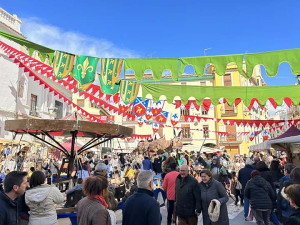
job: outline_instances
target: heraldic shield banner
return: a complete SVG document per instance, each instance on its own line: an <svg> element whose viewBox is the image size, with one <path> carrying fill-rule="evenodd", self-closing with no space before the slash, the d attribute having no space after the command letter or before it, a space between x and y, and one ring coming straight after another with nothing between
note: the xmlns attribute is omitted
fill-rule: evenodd
<svg viewBox="0 0 300 225"><path fill-rule="evenodd" d="M55 57L53 67L53 72L55 76L58 80L60 80L66 77L71 71L73 67L75 56L76 55L74 55L59 51L57 51Z"/></svg>
<svg viewBox="0 0 300 225"><path fill-rule="evenodd" d="M87 89L94 81L95 79L95 75L100 58L94 57L84 56L78 55L76 61L73 74L74 74L74 77L77 81L77 87L78 91L83 91Z"/></svg>
<svg viewBox="0 0 300 225"><path fill-rule="evenodd" d="M101 61L101 74L99 74L100 86L103 93L112 95L116 94L119 90L120 86L115 84L117 81L120 75L121 70L123 61L122 59L110 58L102 58Z"/></svg>
<svg viewBox="0 0 300 225"><path fill-rule="evenodd" d="M136 99L139 89L139 83L137 82L132 81L128 80L122 80L120 86L120 95L123 102L127 105L131 103Z"/></svg>

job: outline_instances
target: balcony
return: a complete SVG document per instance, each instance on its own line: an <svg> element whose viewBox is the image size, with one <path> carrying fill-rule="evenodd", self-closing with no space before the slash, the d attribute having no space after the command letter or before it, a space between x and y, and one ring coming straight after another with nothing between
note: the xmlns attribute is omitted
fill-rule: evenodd
<svg viewBox="0 0 300 225"><path fill-rule="evenodd" d="M233 117L237 116L237 113L236 112L226 111L220 115L223 117Z"/></svg>
<svg viewBox="0 0 300 225"><path fill-rule="evenodd" d="M227 135L229 136L221 137L220 136L219 142L220 140L220 144L225 145L238 145L242 143L243 141L243 136L241 135L237 137L234 135L235 136L231 135L233 136Z"/></svg>

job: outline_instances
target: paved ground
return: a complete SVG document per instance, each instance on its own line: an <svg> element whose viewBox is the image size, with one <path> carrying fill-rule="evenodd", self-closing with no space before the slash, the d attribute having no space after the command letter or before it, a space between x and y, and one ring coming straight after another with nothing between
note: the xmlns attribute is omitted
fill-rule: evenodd
<svg viewBox="0 0 300 225"><path fill-rule="evenodd" d="M230 221L230 225L253 225L256 223L252 222L248 222L244 220L243 211L243 207L239 206L235 206L232 200L230 198L230 200L227 204L229 217ZM162 217L162 221L161 225L166 225L167 223L166 219L167 217L167 211L166 207L162 207L161 210ZM117 223L118 225L122 224L122 214L121 210L116 211ZM64 220L59 220L59 225L69 225L70 223L71 222L67 219L62 219ZM202 220L202 215L199 216L198 225L203 225Z"/></svg>

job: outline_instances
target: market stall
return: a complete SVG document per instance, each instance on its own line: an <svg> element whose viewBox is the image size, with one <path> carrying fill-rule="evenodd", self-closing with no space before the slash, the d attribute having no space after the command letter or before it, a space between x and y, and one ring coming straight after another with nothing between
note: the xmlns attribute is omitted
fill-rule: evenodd
<svg viewBox="0 0 300 225"><path fill-rule="evenodd" d="M57 149L62 152L65 156L63 163L68 163L68 172L67 176L69 177L74 165L76 156L82 154L83 152L107 142L115 138L124 138L132 136L132 129L122 126L114 124L99 123L86 121L72 120L59 120L37 119L19 119L17 120L9 120L5 121L5 130L17 133L18 134L28 134L47 144L52 147ZM63 144L59 143L55 136L62 136L71 137L70 147L70 151L67 150ZM79 147L78 148L77 139L79 137L90 138L83 146Z"/></svg>
<svg viewBox="0 0 300 225"><path fill-rule="evenodd" d="M250 147L250 151L254 152L255 151L264 151L269 150L273 148L278 151L286 151L287 153L287 160L289 163L293 163L296 165L300 165L300 130L294 126L291 126L286 132L275 138L270 140Z"/></svg>

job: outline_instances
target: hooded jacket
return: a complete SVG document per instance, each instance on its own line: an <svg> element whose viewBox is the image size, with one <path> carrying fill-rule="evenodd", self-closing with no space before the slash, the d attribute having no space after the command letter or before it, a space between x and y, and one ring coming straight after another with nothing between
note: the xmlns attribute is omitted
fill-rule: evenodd
<svg viewBox="0 0 300 225"><path fill-rule="evenodd" d="M254 209L272 209L273 207L273 202L275 199L275 193L269 182L268 182L262 177L258 175L257 175L249 181L248 182L245 188L245 195L250 201L251 207Z"/></svg>
<svg viewBox="0 0 300 225"><path fill-rule="evenodd" d="M29 224L34 225L56 225L57 223L56 204L60 204L64 202L64 197L57 187L47 185L41 185L30 189L26 191L25 196L25 201L28 206L30 210Z"/></svg>

